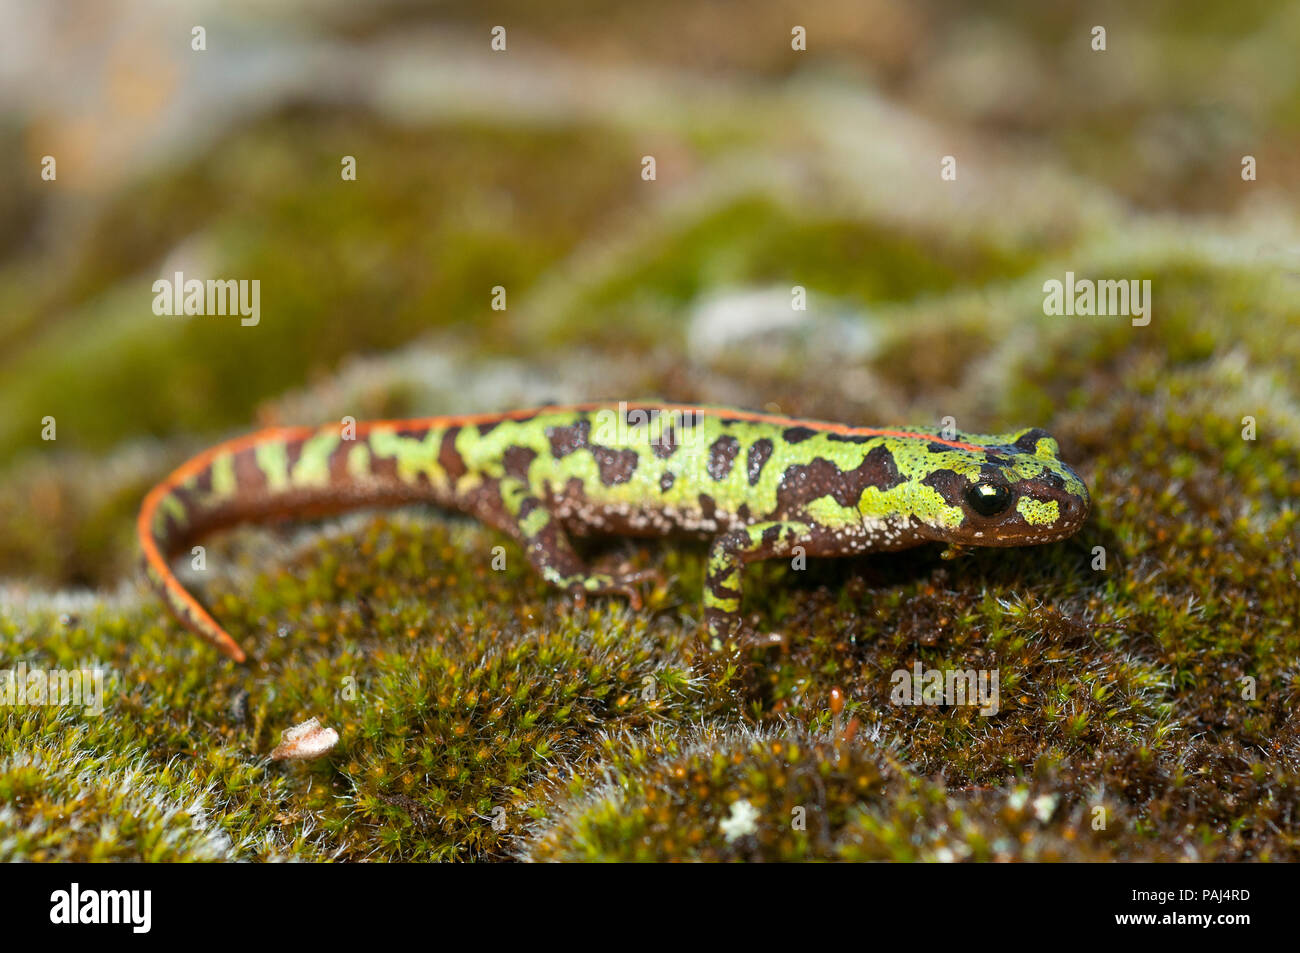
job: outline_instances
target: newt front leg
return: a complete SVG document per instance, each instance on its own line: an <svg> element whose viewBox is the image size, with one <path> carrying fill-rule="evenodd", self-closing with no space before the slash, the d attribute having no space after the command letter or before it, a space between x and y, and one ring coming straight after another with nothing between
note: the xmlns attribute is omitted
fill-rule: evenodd
<svg viewBox="0 0 1300 953"><path fill-rule="evenodd" d="M703 594L704 614L710 648L719 652L741 626L742 579L744 567L747 563L765 559L787 557L802 545L806 551L812 540L812 527L804 523L789 521L772 521L753 524L724 533L715 538L710 548Z"/></svg>

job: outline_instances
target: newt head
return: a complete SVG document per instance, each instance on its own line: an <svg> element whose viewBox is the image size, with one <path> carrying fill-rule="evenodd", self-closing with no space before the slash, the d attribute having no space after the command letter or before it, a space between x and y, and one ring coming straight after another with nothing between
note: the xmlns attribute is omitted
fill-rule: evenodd
<svg viewBox="0 0 1300 953"><path fill-rule="evenodd" d="M969 546L1015 546L1054 542L1071 536L1084 524L1091 506L1086 485L1060 457L1058 443L1044 430L1033 428L1002 434L957 434L918 430L892 436L884 442L889 455L888 480L864 491L858 506L864 519L881 518L895 512L908 518L916 538Z"/></svg>
<svg viewBox="0 0 1300 953"><path fill-rule="evenodd" d="M1090 511L1090 497L1085 484L1070 466L1060 459L1058 442L1042 429L1032 428L1010 433L993 435L959 435L954 443L967 444L967 448L932 444L926 449L934 464L920 482L943 498L945 518L928 525L926 536L952 544L976 546L1015 546L1054 542L1067 538L1080 530Z"/></svg>

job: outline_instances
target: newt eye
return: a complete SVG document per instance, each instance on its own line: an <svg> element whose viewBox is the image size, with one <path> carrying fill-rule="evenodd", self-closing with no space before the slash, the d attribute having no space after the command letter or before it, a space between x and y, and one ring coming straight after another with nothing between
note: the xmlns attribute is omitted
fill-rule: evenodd
<svg viewBox="0 0 1300 953"><path fill-rule="evenodd" d="M993 516L1003 512L1008 508L1012 498L1012 493L1009 488L1000 484L985 482L979 482L966 490L966 498L972 508L979 514L983 516Z"/></svg>

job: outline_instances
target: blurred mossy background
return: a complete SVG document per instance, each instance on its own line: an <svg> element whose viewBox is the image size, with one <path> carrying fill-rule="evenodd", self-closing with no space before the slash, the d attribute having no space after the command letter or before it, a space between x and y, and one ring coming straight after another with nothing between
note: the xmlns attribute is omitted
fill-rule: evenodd
<svg viewBox="0 0 1300 953"><path fill-rule="evenodd" d="M0 707L0 859L1300 859L1300 593L1296 498L1300 489L1300 5L1268 2L1039 3L867 2L768 3L2 2L0 25L0 668L103 666L114 672L102 717L63 707ZM1093 488L1094 517L1074 540L1036 550L981 551L944 563L933 549L840 562L754 566L746 606L756 627L786 634L786 648L715 660L695 646L702 547L614 542L602 554L658 567L670 581L639 614L607 601L580 611L542 586L507 540L475 524L424 508L278 530L240 530L210 541L208 572L189 581L257 662L233 666L181 630L136 583L132 518L146 489L195 450L259 424L503 409L547 401L658 396L870 424L955 422L964 431L1047 427ZM154 316L152 281L174 273L261 280L261 319ZM1001 712L890 705L890 673L913 666L999 671ZM1152 319L1044 316L1042 284L1065 275L1152 281ZM343 736L330 756L305 768L266 761L282 729L315 715ZM729 838L720 824L753 808L753 832ZM808 311L790 310L792 286L807 289ZM489 568L496 545L510 553L505 574ZM496 24L507 27L506 52L488 46ZM944 155L957 158L956 181L939 179ZM807 51L790 49L794 26L807 29Z"/></svg>

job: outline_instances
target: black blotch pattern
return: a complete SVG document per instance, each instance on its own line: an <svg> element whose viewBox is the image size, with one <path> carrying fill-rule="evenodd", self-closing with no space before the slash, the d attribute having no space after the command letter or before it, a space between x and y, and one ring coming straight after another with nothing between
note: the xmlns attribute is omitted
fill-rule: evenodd
<svg viewBox="0 0 1300 953"><path fill-rule="evenodd" d="M723 481L729 474L740 447L739 441L734 437L728 435L720 437L711 445L707 469L708 475L715 481Z"/></svg>
<svg viewBox="0 0 1300 953"><path fill-rule="evenodd" d="M1039 440L1045 438L1050 438L1051 434L1040 428L1032 428L1015 441L1014 446L1023 451L1029 453L1034 453L1036 450L1036 445Z"/></svg>
<svg viewBox="0 0 1300 953"><path fill-rule="evenodd" d="M866 480L868 485L877 487L883 491L890 489L904 482L905 478L899 473L896 462L891 452L883 442L872 448L866 455L857 472Z"/></svg>
<svg viewBox="0 0 1300 953"><path fill-rule="evenodd" d="M562 458L575 451L589 447L591 426L590 420L584 418L568 426L546 428L547 437L550 442L553 455L557 458Z"/></svg>
<svg viewBox="0 0 1300 953"><path fill-rule="evenodd" d="M861 487L855 486L835 464L819 456L808 464L793 465L786 470L777 491L779 510L789 512L802 505L825 496L831 496L843 506L855 505L861 494Z"/></svg>
<svg viewBox="0 0 1300 953"><path fill-rule="evenodd" d="M454 445L460 430L457 426L445 430L440 446L438 462L453 483L468 472L468 468L459 452Z"/></svg>
<svg viewBox="0 0 1300 953"><path fill-rule="evenodd" d="M503 453L503 464L506 475L522 480L526 480L529 468L537 456L537 452L530 448L518 446L511 446Z"/></svg>
<svg viewBox="0 0 1300 953"><path fill-rule="evenodd" d="M715 500L707 494L700 494L698 500L701 512L702 519L706 522L711 522L715 520L717 509Z"/></svg>
<svg viewBox="0 0 1300 953"><path fill-rule="evenodd" d="M631 479L638 462L638 456L635 450L620 450L599 446L592 446L591 452L598 465L600 479L603 485L609 486L624 483Z"/></svg>
<svg viewBox="0 0 1300 953"><path fill-rule="evenodd" d="M747 477L750 485L755 487L760 479L763 467L772 454L774 447L772 440L768 438L762 438L750 446L747 458Z"/></svg>
<svg viewBox="0 0 1300 953"><path fill-rule="evenodd" d="M293 440L286 444L285 448L287 467L287 471L291 474L301 457L305 442L301 440Z"/></svg>
<svg viewBox="0 0 1300 953"><path fill-rule="evenodd" d="M541 505L540 501L533 497L526 497L521 504L518 515L518 521L524 520L527 516Z"/></svg>
<svg viewBox="0 0 1300 953"><path fill-rule="evenodd" d="M201 498L209 494L212 490L213 476L212 468L210 465L204 467L196 476L195 490L197 495Z"/></svg>
<svg viewBox="0 0 1300 953"><path fill-rule="evenodd" d="M970 485L967 478L950 469L937 469L925 476L920 482L924 485L930 487L938 492L949 505L962 505L962 494L966 487Z"/></svg>
<svg viewBox="0 0 1300 953"><path fill-rule="evenodd" d="M652 443L652 451L658 459L667 459L672 456L679 446L679 438L676 428L670 424L662 430L658 439Z"/></svg>

